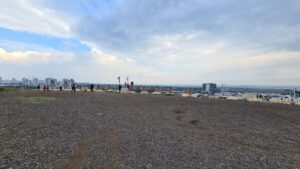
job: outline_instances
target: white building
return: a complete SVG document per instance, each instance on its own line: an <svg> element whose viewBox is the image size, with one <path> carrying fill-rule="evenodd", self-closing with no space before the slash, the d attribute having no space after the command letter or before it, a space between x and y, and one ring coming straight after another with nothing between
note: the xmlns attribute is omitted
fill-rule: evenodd
<svg viewBox="0 0 300 169"><path fill-rule="evenodd" d="M264 100L263 99L259 97L257 93L246 93L242 94L242 96L243 100L252 101L256 101L260 102Z"/></svg>

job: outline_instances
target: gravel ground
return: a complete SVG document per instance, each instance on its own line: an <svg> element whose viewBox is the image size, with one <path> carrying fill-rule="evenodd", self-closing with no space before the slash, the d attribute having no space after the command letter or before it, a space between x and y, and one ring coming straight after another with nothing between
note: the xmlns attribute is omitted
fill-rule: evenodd
<svg viewBox="0 0 300 169"><path fill-rule="evenodd" d="M18 92L14 93L0 93L0 169L9 168L17 169L34 168L74 169L78 168L131 169L144 169L229 168L300 168L300 106L234 101L210 100L195 98L190 98L144 95L131 95L112 93L95 93L45 92Z"/></svg>

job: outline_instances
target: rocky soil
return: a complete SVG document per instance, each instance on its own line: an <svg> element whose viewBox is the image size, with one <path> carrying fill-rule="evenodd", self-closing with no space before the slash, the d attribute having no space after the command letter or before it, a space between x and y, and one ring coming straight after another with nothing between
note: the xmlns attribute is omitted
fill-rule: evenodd
<svg viewBox="0 0 300 169"><path fill-rule="evenodd" d="M110 93L32 92L17 92L7 93L0 93L0 169L48 168L59 169L95 168L112 169L116 168L125 169L164 169L247 168L300 168L300 106L248 102L238 101L212 100L166 96L138 95Z"/></svg>

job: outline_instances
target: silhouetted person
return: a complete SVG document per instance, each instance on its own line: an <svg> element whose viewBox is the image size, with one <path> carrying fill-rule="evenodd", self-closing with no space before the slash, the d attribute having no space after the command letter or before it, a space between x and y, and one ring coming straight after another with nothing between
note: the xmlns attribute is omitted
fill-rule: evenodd
<svg viewBox="0 0 300 169"><path fill-rule="evenodd" d="M40 85L37 86L38 92L40 89Z"/></svg>
<svg viewBox="0 0 300 169"><path fill-rule="evenodd" d="M90 88L91 92L95 91L94 90L94 85L92 84L91 83Z"/></svg>
<svg viewBox="0 0 300 169"><path fill-rule="evenodd" d="M120 94L121 90L122 87L119 83L119 92Z"/></svg>
<svg viewBox="0 0 300 169"><path fill-rule="evenodd" d="M46 91L46 85L44 85L43 88L44 91Z"/></svg>
<svg viewBox="0 0 300 169"><path fill-rule="evenodd" d="M72 92L76 92L76 86L74 82L72 85Z"/></svg>
<svg viewBox="0 0 300 169"><path fill-rule="evenodd" d="M61 87L60 85L59 90L62 91L62 86Z"/></svg>
<svg viewBox="0 0 300 169"><path fill-rule="evenodd" d="M49 91L49 87L48 84L46 88L47 90L48 91Z"/></svg>

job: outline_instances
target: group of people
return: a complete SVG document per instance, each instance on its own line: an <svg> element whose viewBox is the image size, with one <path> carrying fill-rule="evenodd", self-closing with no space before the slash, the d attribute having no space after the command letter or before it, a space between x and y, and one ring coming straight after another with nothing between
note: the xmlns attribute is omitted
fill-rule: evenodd
<svg viewBox="0 0 300 169"><path fill-rule="evenodd" d="M72 92L76 92L76 85L74 82L71 86L71 90ZM49 91L50 87L47 85L43 85L43 90L45 91ZM94 90L94 86L92 83L90 86L90 91L93 92ZM39 90L41 90L41 85L38 85L37 88ZM62 91L63 89L62 85L61 87L60 85L59 90Z"/></svg>
<svg viewBox="0 0 300 169"><path fill-rule="evenodd" d="M43 88L44 91L49 91L49 86L48 85L44 85ZM37 89L40 90L41 88L40 84L39 86L38 84Z"/></svg>

